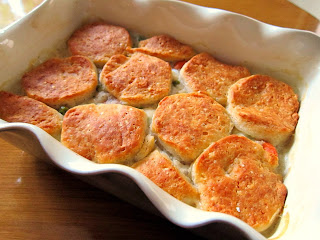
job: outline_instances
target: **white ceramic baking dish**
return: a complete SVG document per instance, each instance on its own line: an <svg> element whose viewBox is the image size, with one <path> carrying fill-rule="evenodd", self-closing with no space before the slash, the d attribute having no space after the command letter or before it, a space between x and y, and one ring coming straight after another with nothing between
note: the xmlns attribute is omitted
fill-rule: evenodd
<svg viewBox="0 0 320 240"><path fill-rule="evenodd" d="M16 91L21 75L29 68L53 56L65 46L66 40L76 28L89 19L99 18L113 24L120 25L146 36L165 33L193 46L198 51L206 51L228 63L245 65L252 71L270 75L286 82L295 88L301 102L300 117L291 149L282 162L285 183L288 189L288 196L280 221L273 229L262 235L243 222L231 216L219 213L201 211L182 203L163 191L141 174L126 166L111 164L96 164L83 158L66 148L42 130L32 125L20 123L10 123L0 120L0 137L29 152L117 196L142 208L162 215L172 222L209 238L223 239L229 237L237 239L265 239L265 237L275 239L313 239L318 235L317 231L320 224L320 172L319 142L320 128L320 110L317 105L320 101L320 38L313 33L276 27L259 22L244 16L216 9L206 8L180 2L165 0L148 1L144 0L97 0L93 1L83 0L47 0L24 18L0 32L0 90Z"/></svg>

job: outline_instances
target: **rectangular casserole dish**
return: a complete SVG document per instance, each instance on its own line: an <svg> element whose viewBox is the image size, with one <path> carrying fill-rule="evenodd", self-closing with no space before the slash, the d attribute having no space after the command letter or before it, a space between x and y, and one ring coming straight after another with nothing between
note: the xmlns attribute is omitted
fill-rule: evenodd
<svg viewBox="0 0 320 240"><path fill-rule="evenodd" d="M93 1L81 0L52 0L45 1L36 9L21 20L0 32L0 90L6 90L15 92L23 73L30 68L57 54L60 50L65 48L65 43L74 30L89 19L101 19L109 23L118 25L147 36L165 33L193 46L198 52L205 51L230 64L239 64L248 67L252 73L257 72L270 75L286 82L294 88L299 97L301 105L299 113L300 118L292 145L282 164L284 176L284 182L288 189L288 195L281 219L275 228L262 235L238 219L221 213L205 212L191 207L173 198L136 171L126 166L111 164L97 164L83 158L66 148L39 128L28 124L18 123L10 123L0 120L0 137L29 152L111 193L144 209L162 215L175 224L191 230L208 238L227 237L254 239L299 239L304 238L313 239L320 224L320 191L316 184L320 181L320 176L317 172L320 167L317 136L319 132L320 112L316 104L319 100L320 84L320 38L314 34L303 31L281 28L265 24L241 15L216 9L206 8L180 2L155 0L150 1L138 0L97 0Z"/></svg>

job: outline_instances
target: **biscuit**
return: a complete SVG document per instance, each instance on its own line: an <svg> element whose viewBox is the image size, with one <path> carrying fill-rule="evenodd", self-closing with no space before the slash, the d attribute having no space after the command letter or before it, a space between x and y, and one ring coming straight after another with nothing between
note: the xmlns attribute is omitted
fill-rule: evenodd
<svg viewBox="0 0 320 240"><path fill-rule="evenodd" d="M294 131L299 117L298 114L299 105L298 98L290 86L269 76L263 75L255 75L241 79L230 88L228 95L228 99L227 110L237 129L253 137L254 138L264 140L271 143L276 146L285 143L288 138Z"/></svg>
<svg viewBox="0 0 320 240"><path fill-rule="evenodd" d="M127 46L128 47L132 45L131 38L128 32L125 28L118 26L110 25L105 23L99 22L95 22L97 23L88 24L75 31L68 41L68 48L72 55L81 55L86 56L92 60L97 66L102 67L108 60L112 56L116 54L125 54Z"/></svg>
<svg viewBox="0 0 320 240"><path fill-rule="evenodd" d="M192 206L197 206L199 201L199 194L197 190L186 178L173 164L166 156L162 154L157 150L154 150L150 155L136 163L132 167L143 174L165 191L171 195L179 200L184 202Z"/></svg>
<svg viewBox="0 0 320 240"><path fill-rule="evenodd" d="M193 92L200 91L205 93L211 96L218 102L223 105L225 105L227 100L227 93L230 86L234 83L241 78L249 76L251 74L247 68L240 66L234 66L223 63L217 60L207 53L200 53L185 63L181 70L180 75L180 80L185 83L186 87Z"/></svg>
<svg viewBox="0 0 320 240"><path fill-rule="evenodd" d="M174 38L167 35L157 35L159 36L154 36L145 40L140 41L138 48L128 48L128 52L132 53L139 52L157 57L170 62L180 61L189 59L195 55L193 48L188 45L184 44L180 42Z"/></svg>
<svg viewBox="0 0 320 240"><path fill-rule="evenodd" d="M243 220L258 231L263 231L269 227L283 207L287 192L285 185L282 182L281 176L273 172L273 166L269 163L273 161L269 153L266 152L260 144L252 141L245 137L235 135L231 135L220 140L214 143L209 147L198 157L193 166L192 173L194 182L198 188L200 195L201 209L208 211L220 212L232 215Z"/></svg>
<svg viewBox="0 0 320 240"><path fill-rule="evenodd" d="M135 156L141 149L144 144L147 128L147 117L144 111L136 108L119 104L88 104L74 107L68 110L64 117L62 127L61 142L67 147L82 156L97 163L115 163L128 164L134 160Z"/></svg>
<svg viewBox="0 0 320 240"><path fill-rule="evenodd" d="M169 152L179 158L184 162L189 163L196 159L202 151L206 148L213 142L230 134L233 126L225 109L210 97L204 94L198 93L183 93L181 94L177 94L166 97L160 102L154 114L152 124L152 131L157 135L160 142Z"/></svg>
<svg viewBox="0 0 320 240"><path fill-rule="evenodd" d="M49 107L43 103L25 96L20 96L4 91L0 91L0 118L8 122L20 122L32 124L39 127L51 135L57 138L60 134L61 130L62 119L62 115L58 113L55 109Z"/></svg>
<svg viewBox="0 0 320 240"><path fill-rule="evenodd" d="M96 67L88 58L81 56L73 56L66 58L54 58L47 61L28 72L22 77L22 86L27 95L32 98L42 102L54 108L58 108L61 106L65 106L72 107L88 99L94 95L98 82Z"/></svg>
<svg viewBox="0 0 320 240"><path fill-rule="evenodd" d="M129 59L122 55L115 55L106 63L100 75L100 82L105 86L106 90L120 100L132 106L143 106L156 103L171 92L171 68L168 63L158 58L140 53L135 53Z"/></svg>

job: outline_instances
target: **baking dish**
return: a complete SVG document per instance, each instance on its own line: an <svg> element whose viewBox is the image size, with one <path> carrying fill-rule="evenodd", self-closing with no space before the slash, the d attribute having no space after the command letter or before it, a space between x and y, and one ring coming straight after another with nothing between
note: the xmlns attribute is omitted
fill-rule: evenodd
<svg viewBox="0 0 320 240"><path fill-rule="evenodd" d="M191 207L173 198L136 171L126 166L110 164L96 164L83 158L66 148L39 128L24 123L10 123L0 120L0 136L15 145L73 174L78 177L144 209L162 215L175 224L193 231L208 238L227 237L254 239L263 239L267 238L288 239L314 238L320 222L320 191L316 185L320 178L316 171L320 166L318 159L317 136L320 131L318 124L320 117L317 105L320 86L320 38L313 33L271 26L240 15L216 9L206 8L174 1L114 0L107 1L99 0L94 1L78 0L65 1L61 0L43 1L38 8L16 23L3 30L0 34L0 89L16 92L22 74L29 68L38 64L64 50L66 41L74 30L89 19L101 19L113 24L120 25L146 36L165 33L193 46L198 52L205 51L228 63L245 65L253 72L268 74L292 85L300 97L301 107L299 112L300 118L289 153L285 155L282 167L285 177L284 181L288 189L288 195L282 216L278 224L272 229L262 235L241 221L231 216L219 213L205 212Z"/></svg>

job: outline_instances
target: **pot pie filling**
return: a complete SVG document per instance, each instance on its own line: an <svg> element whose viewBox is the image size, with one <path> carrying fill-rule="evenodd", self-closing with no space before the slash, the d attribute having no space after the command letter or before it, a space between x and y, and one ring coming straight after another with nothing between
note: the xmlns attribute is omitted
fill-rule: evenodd
<svg viewBox="0 0 320 240"><path fill-rule="evenodd" d="M203 210L226 213L241 219L260 232L268 228L278 217L284 205L287 191L278 169L278 150L285 145L294 132L298 119L299 99L290 86L269 76L257 74L253 75L243 66L232 66L217 60L208 53L196 53L193 48L168 35L160 35L142 40L138 34L128 32L125 28L100 22L85 25L75 31L67 42L70 56L63 58L54 58L26 72L22 79L22 94L29 97L14 95L17 100L16 109L2 113L6 103L11 101L14 94L1 92L1 118L10 122L25 122L33 124L52 134L51 128L61 130L61 143L84 157L97 163L118 163L130 166L143 174L172 196L188 204ZM36 116L28 110L32 104L33 112L48 112L31 121ZM270 113L279 111L282 120L277 121ZM51 121L42 117L52 116Z"/></svg>

